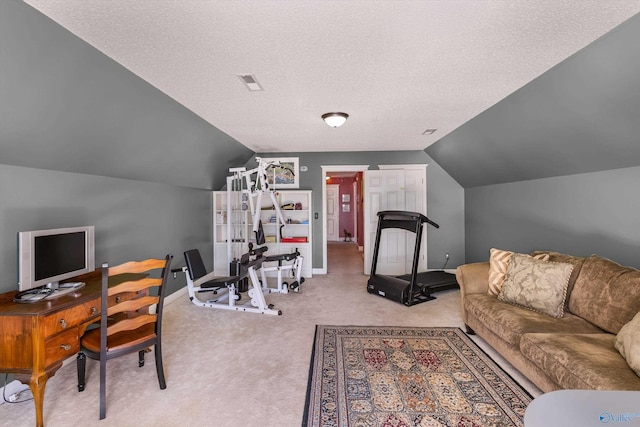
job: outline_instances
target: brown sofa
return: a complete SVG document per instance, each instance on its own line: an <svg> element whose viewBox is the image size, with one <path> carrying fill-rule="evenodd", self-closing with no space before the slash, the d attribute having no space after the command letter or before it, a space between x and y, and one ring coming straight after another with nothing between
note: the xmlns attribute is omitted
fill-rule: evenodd
<svg viewBox="0 0 640 427"><path fill-rule="evenodd" d="M640 311L640 270L621 266L614 262L595 255L585 258L575 257L555 252L548 252L550 261L572 263L574 267L569 280L564 317L557 318L501 301L494 295L488 295L489 261L458 266L456 275L461 291L462 314L469 334L476 333L544 392L563 389L640 390L640 378L630 367L614 346L616 333Z"/></svg>

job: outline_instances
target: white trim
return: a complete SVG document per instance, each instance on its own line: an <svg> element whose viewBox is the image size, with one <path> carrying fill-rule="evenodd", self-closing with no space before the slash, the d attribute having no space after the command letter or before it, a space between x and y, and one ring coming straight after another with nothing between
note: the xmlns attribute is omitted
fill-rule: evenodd
<svg viewBox="0 0 640 427"><path fill-rule="evenodd" d="M164 302L165 304L169 304L187 295L187 287L185 284L185 286L167 296L165 296L165 300Z"/></svg>
<svg viewBox="0 0 640 427"><path fill-rule="evenodd" d="M323 264L322 269L317 269L319 274L327 274L327 235L326 218L327 214L326 195L326 182L327 172L363 172L369 169L370 165L327 165L321 166L322 172L322 206L323 236L322 240L323 248ZM312 273L316 274L316 268Z"/></svg>
<svg viewBox="0 0 640 427"><path fill-rule="evenodd" d="M427 167L429 165L427 164L402 164L398 165L378 165L378 168L381 170L420 170Z"/></svg>

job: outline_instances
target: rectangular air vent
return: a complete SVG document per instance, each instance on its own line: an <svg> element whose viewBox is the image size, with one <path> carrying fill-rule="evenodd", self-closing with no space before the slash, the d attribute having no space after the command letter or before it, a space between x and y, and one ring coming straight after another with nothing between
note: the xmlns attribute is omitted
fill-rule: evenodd
<svg viewBox="0 0 640 427"><path fill-rule="evenodd" d="M237 74L238 78L242 81L249 91L262 91L264 90L260 83L256 79L255 75L251 74Z"/></svg>

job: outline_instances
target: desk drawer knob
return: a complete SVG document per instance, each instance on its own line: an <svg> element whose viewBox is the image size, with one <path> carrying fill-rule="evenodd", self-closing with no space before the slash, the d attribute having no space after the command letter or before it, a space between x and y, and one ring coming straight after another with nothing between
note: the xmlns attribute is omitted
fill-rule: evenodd
<svg viewBox="0 0 640 427"><path fill-rule="evenodd" d="M65 329L67 326L67 324L65 320L64 319L60 319L60 324L63 329Z"/></svg>
<svg viewBox="0 0 640 427"><path fill-rule="evenodd" d="M90 311L91 315L95 315L97 312L97 311L96 307L91 307Z"/></svg>
<svg viewBox="0 0 640 427"><path fill-rule="evenodd" d="M69 351L71 349L71 345L67 344L62 344L61 343L60 348L66 351Z"/></svg>
<svg viewBox="0 0 640 427"><path fill-rule="evenodd" d="M116 303L120 303L122 301L122 297L121 296L117 296L115 299Z"/></svg>

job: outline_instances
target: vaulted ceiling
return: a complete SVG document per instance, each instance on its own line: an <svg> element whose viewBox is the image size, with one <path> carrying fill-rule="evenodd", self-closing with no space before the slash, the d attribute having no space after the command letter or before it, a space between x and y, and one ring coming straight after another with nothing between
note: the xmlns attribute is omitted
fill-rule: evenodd
<svg viewBox="0 0 640 427"><path fill-rule="evenodd" d="M413 150L427 148L640 11L640 0L456 0L387 1L365 0L337 1L288 0L274 1L128 0L26 0L24 1L255 152ZM330 111L343 111L351 115L344 126L335 130L322 123L320 115ZM236 75L253 73L265 91L249 92ZM428 129L438 129L431 134L422 135Z"/></svg>

